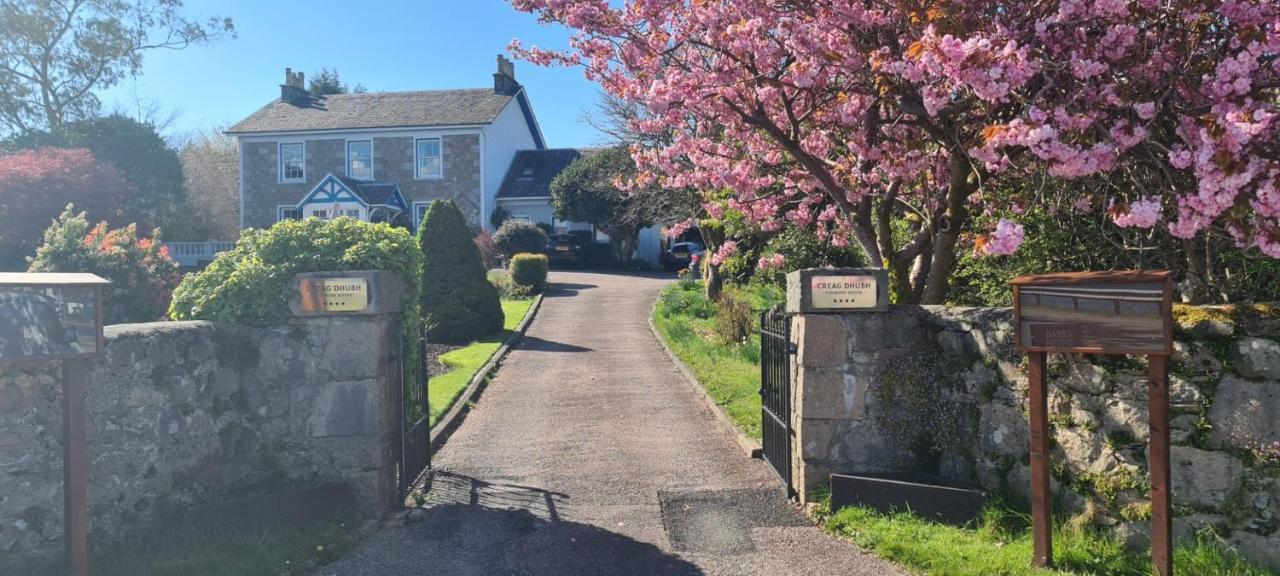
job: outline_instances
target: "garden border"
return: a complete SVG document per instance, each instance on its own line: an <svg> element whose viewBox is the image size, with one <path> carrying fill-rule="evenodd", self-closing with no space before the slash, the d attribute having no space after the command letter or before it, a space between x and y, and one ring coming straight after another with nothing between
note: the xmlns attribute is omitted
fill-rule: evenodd
<svg viewBox="0 0 1280 576"><path fill-rule="evenodd" d="M462 422L471 405L479 396L485 387L491 375L495 372L510 349L524 334L542 303L544 295L539 293L522 319L498 349L493 352L485 363L476 373L468 385L455 401L450 409L430 430L430 445L433 455L443 445Z"/></svg>
<svg viewBox="0 0 1280 576"><path fill-rule="evenodd" d="M668 345L654 323L654 317L661 294L651 307L647 320L648 325L652 334L666 354L672 361L688 384L692 386L704 405L710 410L722 427L726 429L745 454L750 458L761 458L762 452L762 447L760 443L749 437L738 427L723 409L713 398L687 365L680 359Z"/></svg>

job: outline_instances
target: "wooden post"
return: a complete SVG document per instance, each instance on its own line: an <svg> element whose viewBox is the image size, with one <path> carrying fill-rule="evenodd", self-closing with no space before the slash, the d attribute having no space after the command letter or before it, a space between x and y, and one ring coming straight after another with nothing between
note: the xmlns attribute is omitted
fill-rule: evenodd
<svg viewBox="0 0 1280 576"><path fill-rule="evenodd" d="M1149 454L1150 494L1152 509L1152 550L1153 574L1160 576L1171 576L1172 570L1171 498L1169 419L1168 357L1161 355L1148 355L1148 376L1150 449Z"/></svg>
<svg viewBox="0 0 1280 576"><path fill-rule="evenodd" d="M1052 566L1052 539L1049 448L1048 403L1046 372L1046 352L1028 352L1029 370L1030 465L1034 555L1034 564L1043 567Z"/></svg>
<svg viewBox="0 0 1280 576"><path fill-rule="evenodd" d="M68 359L63 361L62 369L63 391L62 408L63 428L64 506L64 525L67 571L71 576L87 576L87 465L85 400L88 368L85 359Z"/></svg>

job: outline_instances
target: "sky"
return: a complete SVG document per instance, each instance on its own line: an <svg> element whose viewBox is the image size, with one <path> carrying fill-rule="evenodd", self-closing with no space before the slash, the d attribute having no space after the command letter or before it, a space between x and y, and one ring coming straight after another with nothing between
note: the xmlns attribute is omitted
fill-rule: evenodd
<svg viewBox="0 0 1280 576"><path fill-rule="evenodd" d="M434 89L491 87L496 57L517 36L527 45L562 49L568 46L569 31L561 27L539 25L533 15L517 12L502 0L337 1L333 0L187 0L185 14L189 17L223 16L233 18L239 37L176 51L149 51L140 75L99 93L104 110L136 115L138 109L156 108L161 118L174 118L163 132L174 140L196 131L226 128L278 97L286 66L310 75L324 67L337 69L346 84L363 84L370 92ZM586 80L578 68L544 68L516 60L516 77L525 87L549 147L581 147L600 143L601 134L580 120L582 113L593 109L598 97L598 86Z"/></svg>

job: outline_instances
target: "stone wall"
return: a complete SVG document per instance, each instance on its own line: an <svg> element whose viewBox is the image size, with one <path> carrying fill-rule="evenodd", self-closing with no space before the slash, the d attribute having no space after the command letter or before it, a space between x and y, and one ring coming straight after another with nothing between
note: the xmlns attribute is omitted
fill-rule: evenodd
<svg viewBox="0 0 1280 576"><path fill-rule="evenodd" d="M337 483L347 484L364 510L376 513L396 491L394 463L399 444L387 431L398 431L400 349L397 323L390 316L302 317L286 325L253 327L203 322L179 322L108 326L106 353L92 368L87 399L89 470L90 542L97 547L119 541L148 520L195 505ZM52 554L60 550L62 534L60 385L49 367L0 368L0 557L11 559Z"/></svg>
<svg viewBox="0 0 1280 576"><path fill-rule="evenodd" d="M1012 350L1012 310L895 306L886 313L794 316L793 332L798 348L795 373L796 482L808 496L833 473L921 471L1023 498L1029 493L1027 390L1024 357ZM1176 538L1183 541L1210 527L1249 556L1280 571L1280 443L1280 397L1280 320L1256 318L1231 321L1229 314L1209 310L1180 329L1171 365L1172 469ZM1053 486L1057 510L1112 529L1135 546L1144 546L1150 538L1145 449L1148 433L1145 361L1141 358L1049 355L1050 418L1054 448Z"/></svg>

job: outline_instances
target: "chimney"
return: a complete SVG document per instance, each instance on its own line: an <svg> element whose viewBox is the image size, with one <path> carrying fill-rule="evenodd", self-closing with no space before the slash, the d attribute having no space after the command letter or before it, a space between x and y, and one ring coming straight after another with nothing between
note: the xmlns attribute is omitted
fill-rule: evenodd
<svg viewBox="0 0 1280 576"><path fill-rule="evenodd" d="M281 91L281 102L290 103L297 105L305 104L309 99L309 94L305 86L305 80L303 72L293 72L291 68L286 68L285 73L285 83L280 85Z"/></svg>
<svg viewBox="0 0 1280 576"><path fill-rule="evenodd" d="M514 66L512 62L500 54L497 57L497 70L494 74L494 92L497 94L513 96L517 93L520 88L520 84L516 81L514 71Z"/></svg>

